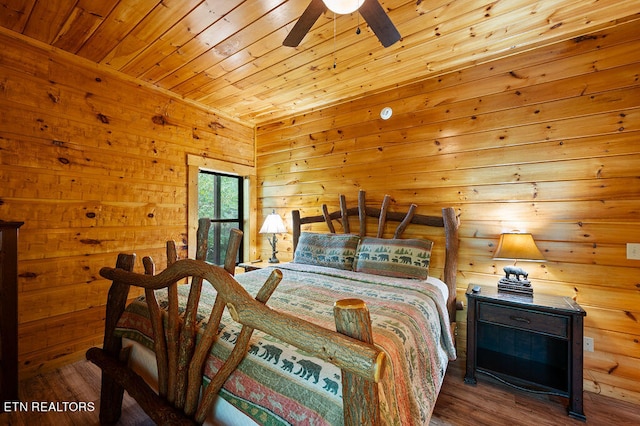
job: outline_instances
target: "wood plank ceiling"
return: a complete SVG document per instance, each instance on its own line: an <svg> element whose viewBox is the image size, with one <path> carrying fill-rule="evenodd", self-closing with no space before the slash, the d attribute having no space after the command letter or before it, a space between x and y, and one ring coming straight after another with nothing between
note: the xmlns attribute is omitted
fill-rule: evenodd
<svg viewBox="0 0 640 426"><path fill-rule="evenodd" d="M479 64L492 59L611 26L640 12L639 0L380 0L403 38L389 48L383 47L358 13L334 17L332 11L323 14L297 48L283 47L282 42L311 0L0 0L0 26L72 53L175 93L180 96L250 123L260 124L305 111L327 106L451 71ZM358 25L362 31L356 35Z"/></svg>

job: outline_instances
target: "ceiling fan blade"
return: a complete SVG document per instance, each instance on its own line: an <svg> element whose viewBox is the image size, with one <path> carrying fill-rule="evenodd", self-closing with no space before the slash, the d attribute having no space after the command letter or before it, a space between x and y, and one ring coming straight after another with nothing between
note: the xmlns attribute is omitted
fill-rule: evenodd
<svg viewBox="0 0 640 426"><path fill-rule="evenodd" d="M389 47L400 39L402 37L380 4L377 0L365 0L359 11L369 26L377 36L384 47Z"/></svg>
<svg viewBox="0 0 640 426"><path fill-rule="evenodd" d="M305 10L283 42L283 46L293 47L297 47L317 20L326 10L326 6L322 0L311 0L310 4Z"/></svg>

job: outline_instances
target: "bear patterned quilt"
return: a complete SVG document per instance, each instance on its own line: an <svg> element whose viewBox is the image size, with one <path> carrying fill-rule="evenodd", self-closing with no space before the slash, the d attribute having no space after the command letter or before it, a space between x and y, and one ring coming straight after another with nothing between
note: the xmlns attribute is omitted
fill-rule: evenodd
<svg viewBox="0 0 640 426"><path fill-rule="evenodd" d="M446 286L440 281L431 277L426 280L400 279L310 265L288 264L277 266L283 271L283 279L267 304L272 308L294 315L335 331L333 304L337 299L358 298L364 300L370 310L375 344L385 350L387 363L379 388L382 424L395 425L428 424L449 360L455 359L455 349L450 333L446 307ZM334 365L308 355L294 347L256 330L247 355L225 384L219 395L260 424L267 425L343 425L341 371ZM152 349L152 332L144 299L140 298L128 306L118 324L117 333ZM218 369L231 350L241 328L225 312L217 338L205 367L205 379ZM234 277L254 296L270 274L270 267ZM203 285L198 319L205 322L215 299L215 290L206 281ZM180 285L180 304L185 304L189 285ZM165 308L167 304L166 291L157 291L158 302Z"/></svg>

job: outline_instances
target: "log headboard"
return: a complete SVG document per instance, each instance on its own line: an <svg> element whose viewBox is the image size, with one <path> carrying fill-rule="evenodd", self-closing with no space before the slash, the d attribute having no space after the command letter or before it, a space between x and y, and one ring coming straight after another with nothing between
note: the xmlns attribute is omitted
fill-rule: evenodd
<svg viewBox="0 0 640 426"><path fill-rule="evenodd" d="M382 206L378 208L366 205L365 191L360 190L358 196L358 207L347 208L345 195L340 195L340 210L333 212L329 212L326 204L322 204L322 215L301 217L299 209L292 211L293 231L293 246L294 252L299 240L302 225L306 224L326 222L330 233L336 233L333 220L340 220L344 233L352 233L349 218L358 216L359 222L358 234L362 237L367 236L366 223L367 217L378 218L378 226L375 234L378 238L382 237L387 222L398 222L393 238L399 238L409 224L413 224L443 228L445 237L445 259L443 279L449 290L449 297L447 304L450 322L455 324L456 318L456 281L459 239L458 235L459 221L454 209L450 207L442 208L442 216L435 216L416 214L417 205L411 204L407 212L389 212L388 210L391 199L390 195L385 195Z"/></svg>

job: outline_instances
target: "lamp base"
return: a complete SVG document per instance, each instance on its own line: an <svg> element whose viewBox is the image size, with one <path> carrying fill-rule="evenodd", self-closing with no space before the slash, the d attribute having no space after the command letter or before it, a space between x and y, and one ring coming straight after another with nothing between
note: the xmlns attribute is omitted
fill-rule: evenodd
<svg viewBox="0 0 640 426"><path fill-rule="evenodd" d="M498 291L501 292L511 293L515 294L533 296L533 289L529 280L513 280L505 278L501 278L498 283Z"/></svg>
<svg viewBox="0 0 640 426"><path fill-rule="evenodd" d="M271 239L268 239L272 249L272 255L270 259L267 261L270 263L279 263L279 259L276 256L277 252L278 252L276 247L277 241L277 237L275 233L274 233Z"/></svg>

